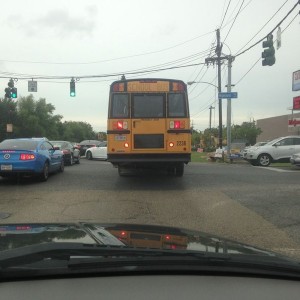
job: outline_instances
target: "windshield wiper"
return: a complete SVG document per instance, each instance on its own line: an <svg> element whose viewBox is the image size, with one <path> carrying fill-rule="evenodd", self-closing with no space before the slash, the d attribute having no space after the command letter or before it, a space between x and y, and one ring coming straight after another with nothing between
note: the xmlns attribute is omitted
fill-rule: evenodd
<svg viewBox="0 0 300 300"><path fill-rule="evenodd" d="M230 254L216 253L186 250L135 248L124 246L113 246L73 243L45 243L41 244L29 246L0 252L0 272L4 271L31 270L42 270L46 272L52 268L59 273L60 271L64 274L88 272L102 272L119 270L126 271L162 271L169 270L203 272L211 272L215 274L224 273L235 273L251 275L283 276L286 277L300 278L300 267L298 262L274 256L260 255ZM61 264L57 267L57 261L65 261Z"/></svg>

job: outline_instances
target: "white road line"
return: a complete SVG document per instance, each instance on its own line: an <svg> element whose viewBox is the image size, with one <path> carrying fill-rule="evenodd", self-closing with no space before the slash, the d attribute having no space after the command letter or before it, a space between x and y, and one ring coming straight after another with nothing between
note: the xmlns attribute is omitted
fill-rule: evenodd
<svg viewBox="0 0 300 300"><path fill-rule="evenodd" d="M280 172L296 172L293 170L289 170L281 169L270 167L255 167L258 168L271 171Z"/></svg>

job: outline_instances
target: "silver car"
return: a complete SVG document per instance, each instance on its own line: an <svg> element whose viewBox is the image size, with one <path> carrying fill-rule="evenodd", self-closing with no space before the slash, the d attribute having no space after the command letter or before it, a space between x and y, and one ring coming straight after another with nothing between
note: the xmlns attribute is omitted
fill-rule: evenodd
<svg viewBox="0 0 300 300"><path fill-rule="evenodd" d="M250 162L253 165L265 166L269 166L271 162L289 162L293 154L300 152L300 136L287 136L285 137L281 137L269 142L263 146L253 147L248 150L246 156L246 160Z"/></svg>

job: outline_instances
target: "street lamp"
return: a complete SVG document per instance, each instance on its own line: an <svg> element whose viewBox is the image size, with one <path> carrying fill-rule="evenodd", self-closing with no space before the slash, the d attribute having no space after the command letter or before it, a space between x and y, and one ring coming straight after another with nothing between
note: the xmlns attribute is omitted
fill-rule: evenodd
<svg viewBox="0 0 300 300"><path fill-rule="evenodd" d="M212 86L216 88L217 90L218 88L218 86L214 84L210 83L212 82L200 81L190 81L186 83L188 84L186 85L191 85L195 83L204 83ZM211 106L209 107L210 113L209 126L210 132L210 136L211 134L211 115L212 111L211 110L215 108ZM211 145L211 138L210 140L210 147ZM222 131L222 128L221 129Z"/></svg>
<svg viewBox="0 0 300 300"><path fill-rule="evenodd" d="M212 86L213 86L218 89L218 86L215 85L209 82L203 81L191 81L187 82L187 85L191 85L195 83L203 83L208 84Z"/></svg>

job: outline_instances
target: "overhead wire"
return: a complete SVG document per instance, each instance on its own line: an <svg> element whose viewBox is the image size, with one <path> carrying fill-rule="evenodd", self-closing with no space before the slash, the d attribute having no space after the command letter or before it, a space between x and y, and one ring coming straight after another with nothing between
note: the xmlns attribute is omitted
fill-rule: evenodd
<svg viewBox="0 0 300 300"><path fill-rule="evenodd" d="M276 15L283 7L289 0L286 0L277 10L271 17L261 28L246 44L237 51L238 54L242 49L243 49L258 35L266 26Z"/></svg>
<svg viewBox="0 0 300 300"><path fill-rule="evenodd" d="M219 27L221 28L226 17L230 4L231 4L231 0L229 0L225 13L221 22L221 25Z"/></svg>
<svg viewBox="0 0 300 300"><path fill-rule="evenodd" d="M261 42L268 37L268 35L272 34L283 22L294 10L300 2L297 0L297 2L286 15L270 32L258 41L243 51L236 54L235 57L237 57L243 54L251 49L257 45Z"/></svg>
<svg viewBox="0 0 300 300"><path fill-rule="evenodd" d="M230 33L233 26L234 25L237 18L241 11L241 9L244 3L244 0L243 0L239 9L232 23L230 28L227 33L223 41L224 42L225 42L229 34Z"/></svg>
<svg viewBox="0 0 300 300"><path fill-rule="evenodd" d="M258 60L255 61L255 62L248 70L235 84L236 85L242 81L246 76L255 66L261 59L261 57L259 57ZM299 13L297 13L294 17L282 31L281 33L283 34L286 30L293 22L299 15Z"/></svg>

